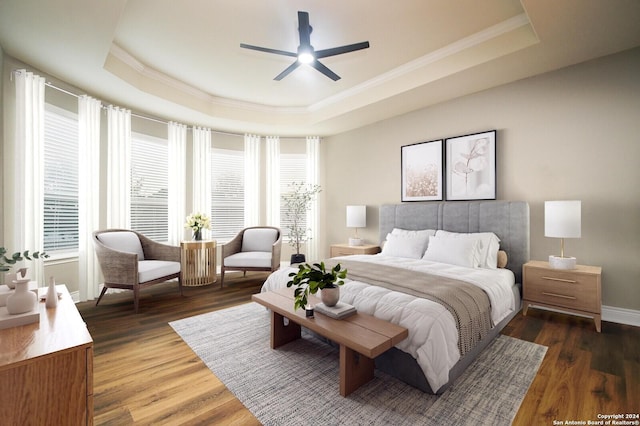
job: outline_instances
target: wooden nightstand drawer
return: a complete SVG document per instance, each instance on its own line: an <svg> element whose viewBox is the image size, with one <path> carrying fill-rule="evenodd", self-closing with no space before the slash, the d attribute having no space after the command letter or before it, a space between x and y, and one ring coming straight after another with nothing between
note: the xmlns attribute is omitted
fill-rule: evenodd
<svg viewBox="0 0 640 426"><path fill-rule="evenodd" d="M528 300L552 304L564 307L582 310L596 313L600 312L599 300L597 296L598 282L598 276L589 274L580 274L562 271L554 271L546 269L530 268L526 268L526 285L524 288L524 298Z"/></svg>

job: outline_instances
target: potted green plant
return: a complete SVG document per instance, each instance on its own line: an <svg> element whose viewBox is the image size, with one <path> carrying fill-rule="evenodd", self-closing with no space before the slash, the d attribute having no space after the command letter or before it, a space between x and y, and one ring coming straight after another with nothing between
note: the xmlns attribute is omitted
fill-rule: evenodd
<svg viewBox="0 0 640 426"><path fill-rule="evenodd" d="M294 292L294 309L306 308L308 304L308 294L316 294L318 290L322 290L321 297L324 304L328 306L333 306L338 302L339 296L339 286L343 285L346 277L347 271L338 264L327 272L324 262L312 264L305 263L298 266L298 271L289 273L289 277L293 278L287 283L287 287L297 286Z"/></svg>
<svg viewBox="0 0 640 426"><path fill-rule="evenodd" d="M295 182L290 185L291 190L282 196L285 207L283 215L287 230L288 243L295 249L295 253L291 257L291 264L306 262L305 256L299 252L302 245L307 242L309 238L307 234L308 228L305 220L307 211L311 209L311 204L322 188L318 185L310 185Z"/></svg>

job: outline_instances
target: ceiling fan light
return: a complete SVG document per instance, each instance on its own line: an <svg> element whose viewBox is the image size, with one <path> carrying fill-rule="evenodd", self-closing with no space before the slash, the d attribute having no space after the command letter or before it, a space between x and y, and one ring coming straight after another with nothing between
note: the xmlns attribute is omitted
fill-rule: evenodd
<svg viewBox="0 0 640 426"><path fill-rule="evenodd" d="M314 55L308 52L301 52L298 56L298 60L300 63L307 64L311 63L315 60Z"/></svg>

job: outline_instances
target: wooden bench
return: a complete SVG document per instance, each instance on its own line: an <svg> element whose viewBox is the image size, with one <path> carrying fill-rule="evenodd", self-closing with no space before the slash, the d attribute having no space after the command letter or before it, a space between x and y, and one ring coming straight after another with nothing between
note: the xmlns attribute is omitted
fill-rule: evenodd
<svg viewBox="0 0 640 426"><path fill-rule="evenodd" d="M293 289L281 289L276 291L272 291L253 295L252 300L271 309L271 348L275 349L285 344L301 337L301 326L305 327L314 332L338 344L340 348L340 394L345 397L374 377L374 358L396 345L408 336L408 330L395 324L359 312L342 320L336 320L316 312L314 318L307 318L304 309L294 310ZM321 302L316 297L310 296L309 300L313 305ZM289 320L286 325L285 318Z"/></svg>

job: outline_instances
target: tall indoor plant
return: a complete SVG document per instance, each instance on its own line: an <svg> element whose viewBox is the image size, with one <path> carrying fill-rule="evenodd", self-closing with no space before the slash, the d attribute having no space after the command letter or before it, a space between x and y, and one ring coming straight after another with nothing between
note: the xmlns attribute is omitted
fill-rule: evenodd
<svg viewBox="0 0 640 426"><path fill-rule="evenodd" d="M282 196L285 206L284 213L284 217L287 228L287 235L290 245L295 249L295 253L291 257L291 263L301 263L306 260L304 254L300 253L300 247L310 239L307 234L308 228L305 220L307 212L311 209L312 203L321 189L320 185L312 185L293 182L290 186L290 191Z"/></svg>

